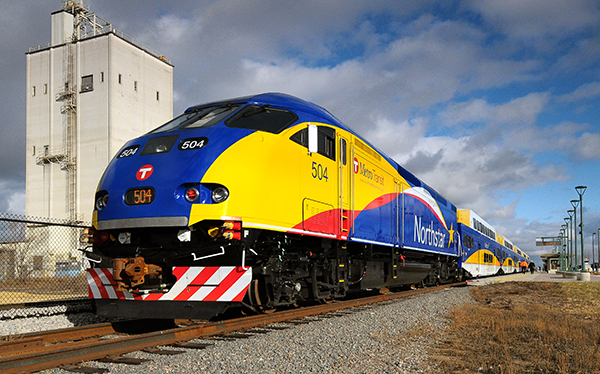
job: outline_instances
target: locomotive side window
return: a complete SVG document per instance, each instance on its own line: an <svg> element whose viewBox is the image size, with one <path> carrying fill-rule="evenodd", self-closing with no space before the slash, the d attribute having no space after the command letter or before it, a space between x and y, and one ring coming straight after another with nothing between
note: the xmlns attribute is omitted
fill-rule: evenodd
<svg viewBox="0 0 600 374"><path fill-rule="evenodd" d="M323 155L335 161L335 130L331 128L327 127L319 126L318 137L318 153Z"/></svg>
<svg viewBox="0 0 600 374"><path fill-rule="evenodd" d="M308 147L308 129L306 128L297 132L290 137L290 141L291 140L305 147Z"/></svg>
<svg viewBox="0 0 600 374"><path fill-rule="evenodd" d="M264 131L276 134L281 132L295 122L298 118L294 113L286 110L271 108L266 105L260 106L252 105L248 105L241 110L234 116L226 121L225 123L228 127Z"/></svg>
<svg viewBox="0 0 600 374"><path fill-rule="evenodd" d="M335 161L335 130L331 128L324 126L318 126L318 153ZM305 147L308 147L308 129L304 128L291 136L289 139ZM345 153L345 149L343 152ZM345 146L345 140L344 143Z"/></svg>

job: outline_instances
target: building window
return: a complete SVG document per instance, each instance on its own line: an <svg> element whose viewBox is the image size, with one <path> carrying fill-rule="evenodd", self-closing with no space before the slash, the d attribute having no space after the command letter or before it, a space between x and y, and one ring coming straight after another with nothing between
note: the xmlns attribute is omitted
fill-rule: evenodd
<svg viewBox="0 0 600 374"><path fill-rule="evenodd" d="M156 91L156 100L159 101L160 100L159 95L159 91Z"/></svg>
<svg viewBox="0 0 600 374"><path fill-rule="evenodd" d="M32 96L36 96L36 86L32 86L32 92L31 90Z"/></svg>
<svg viewBox="0 0 600 374"><path fill-rule="evenodd" d="M120 74L118 74L118 83L121 84L122 84L122 75Z"/></svg>
<svg viewBox="0 0 600 374"><path fill-rule="evenodd" d="M33 256L33 270L43 270L43 256Z"/></svg>
<svg viewBox="0 0 600 374"><path fill-rule="evenodd" d="M136 81L134 81L134 91L138 91L138 82Z"/></svg>
<svg viewBox="0 0 600 374"><path fill-rule="evenodd" d="M32 155L35 156L36 152L36 147L34 146L32 146Z"/></svg>
<svg viewBox="0 0 600 374"><path fill-rule="evenodd" d="M104 82L104 72L100 72L100 82Z"/></svg>
<svg viewBox="0 0 600 374"><path fill-rule="evenodd" d="M93 91L93 75L82 76L81 91L81 93L86 92Z"/></svg>
<svg viewBox="0 0 600 374"><path fill-rule="evenodd" d="M48 92L48 84L44 84L44 92L42 93L47 94Z"/></svg>

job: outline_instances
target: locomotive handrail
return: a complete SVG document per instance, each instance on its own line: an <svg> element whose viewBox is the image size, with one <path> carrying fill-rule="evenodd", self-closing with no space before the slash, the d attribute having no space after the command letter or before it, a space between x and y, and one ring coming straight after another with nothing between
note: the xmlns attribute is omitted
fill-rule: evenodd
<svg viewBox="0 0 600 374"><path fill-rule="evenodd" d="M77 250L82 252L82 258L91 262L97 263L101 263L102 261L102 259L94 259L87 256L85 255L87 254L91 254L99 256L101 255L99 255L90 251L87 251L88 247L89 248L93 246L86 246L86 247L82 249L78 248Z"/></svg>
<svg viewBox="0 0 600 374"><path fill-rule="evenodd" d="M220 246L221 252L219 253L209 255L200 257L196 257L196 254L192 252L191 254L193 257L193 261L196 261L205 259L213 257L220 256L225 254L225 248L222 246Z"/></svg>

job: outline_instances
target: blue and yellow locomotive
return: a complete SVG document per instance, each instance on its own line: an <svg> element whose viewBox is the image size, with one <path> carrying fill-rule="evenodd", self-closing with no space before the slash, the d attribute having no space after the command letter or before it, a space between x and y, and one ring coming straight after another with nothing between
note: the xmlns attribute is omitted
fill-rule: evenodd
<svg viewBox="0 0 600 374"><path fill-rule="evenodd" d="M125 144L109 164L98 186L93 217L93 251L85 254L95 265L87 271L90 297L95 299L98 313L107 316L167 318L209 318L233 306L242 306L258 313L280 307L346 297L348 293L368 289L400 287L404 285L446 283L469 276L481 275L473 267L463 266L479 260L465 244L463 231L473 230L455 206L343 124L327 111L319 106L285 94L269 93L210 103L189 108L180 116L144 135Z"/></svg>

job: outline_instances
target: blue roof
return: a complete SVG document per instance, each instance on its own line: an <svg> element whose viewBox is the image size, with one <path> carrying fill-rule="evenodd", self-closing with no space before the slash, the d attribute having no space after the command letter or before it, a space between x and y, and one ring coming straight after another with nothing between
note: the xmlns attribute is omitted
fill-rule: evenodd
<svg viewBox="0 0 600 374"><path fill-rule="evenodd" d="M185 112L208 107L229 104L247 104L264 105L268 104L269 106L300 110L314 115L322 117L333 123L351 131L327 110L320 106L305 100L298 98L294 96L282 93L264 93L253 95L217 101L189 107Z"/></svg>

